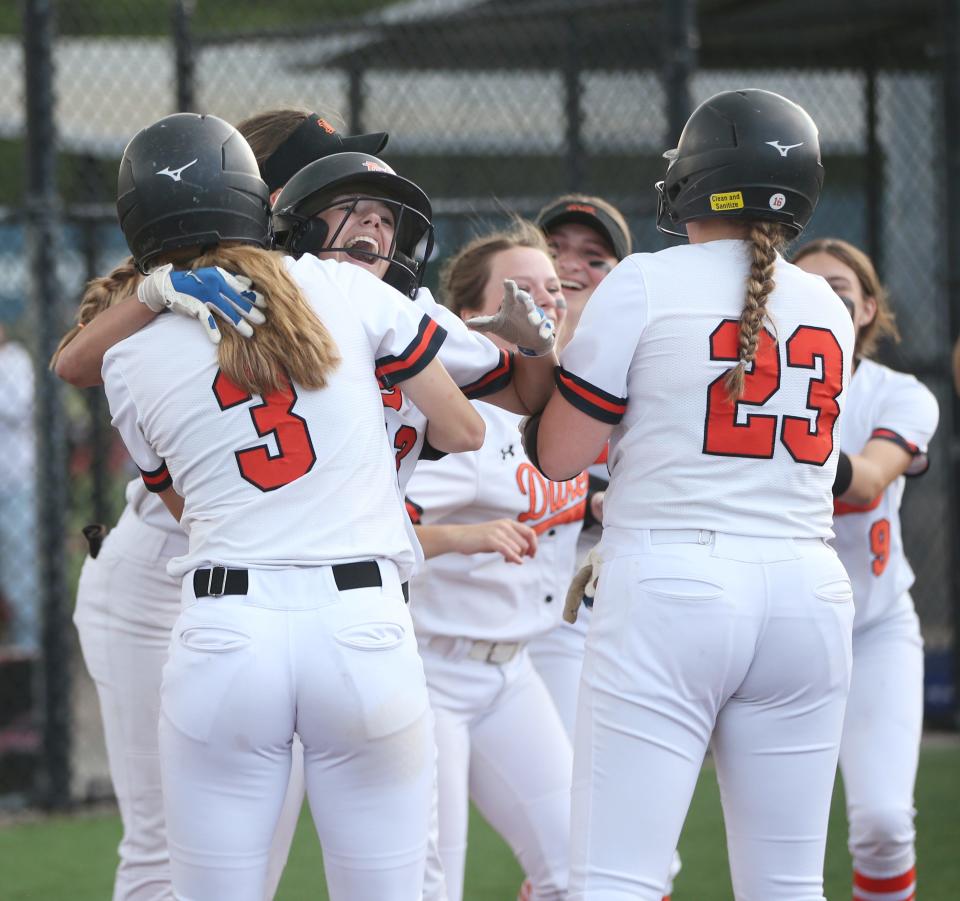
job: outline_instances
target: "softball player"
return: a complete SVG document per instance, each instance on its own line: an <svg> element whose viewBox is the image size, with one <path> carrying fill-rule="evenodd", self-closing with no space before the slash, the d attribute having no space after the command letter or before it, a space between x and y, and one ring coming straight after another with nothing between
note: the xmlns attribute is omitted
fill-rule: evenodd
<svg viewBox="0 0 960 901"><path fill-rule="evenodd" d="M79 582L74 618L85 663L98 691L110 772L123 824L113 901L158 901L171 897L169 863L161 793L157 730L162 666L167 659L171 630L180 610L180 582L166 573L167 562L187 551L186 535L156 495L147 491L139 477L127 485L125 510L97 553L85 559ZM274 192L305 163L326 153L354 150L377 153L385 144L386 134L340 136L317 114L296 110L272 110L247 119L238 129L255 144L261 171ZM100 385L103 347L87 370L77 375L61 365L71 361L61 353L102 310L134 294L141 275L131 260L89 285L77 315L80 325L67 333L53 361L58 373L83 386ZM245 331L264 320L250 300L249 281L180 282L181 287L195 291L219 316L211 320L208 306L183 293L174 308L197 316L215 338L220 336L217 322L228 322ZM304 792L301 763L294 759L289 807L281 816L271 856L266 898L274 896L292 841ZM156 315L142 304L131 304L139 327ZM81 348L82 338L70 350Z"/></svg>
<svg viewBox="0 0 960 901"><path fill-rule="evenodd" d="M918 620L909 591L915 577L904 554L899 513L906 477L920 475L928 469L927 448L938 424L938 404L932 393L912 376L892 370L870 359L881 336L898 339L894 318L874 266L864 252L838 239L819 239L799 249L793 261L804 270L823 276L850 307L856 332L855 367L840 430L840 446L853 468L850 486L834 505L834 545L850 576L854 595L853 671L840 749L849 823L849 847L854 862L853 895L859 901L905 901L915 896L914 794L923 716L923 649Z"/></svg>
<svg viewBox="0 0 960 901"><path fill-rule="evenodd" d="M548 478L564 478L591 463L609 438L611 482L605 497L599 559L580 578L599 576L583 671L576 728L572 815L571 899L660 898L707 746L712 744L721 791L736 898L822 899L822 868L829 807L850 675L851 593L849 578L831 547L832 489L837 476L837 424L853 352L853 327L842 305L826 284L783 260L776 249L807 223L820 193L822 174L816 126L800 106L764 90L721 92L696 108L685 127L660 187L660 227L684 227L691 244L626 258L596 290L560 363L557 395L524 429L527 452Z"/></svg>
<svg viewBox="0 0 960 901"><path fill-rule="evenodd" d="M522 453L515 414L478 404L488 430L482 449L419 465L408 486L408 502L427 560L412 582L412 608L437 728L440 847L450 901L461 901L467 838L468 796L509 844L533 882L533 898L565 898L571 756L568 738L543 684L532 667L524 644L557 624L565 581L572 573L576 540L586 503L586 475L555 484L543 480ZM501 281L509 278L531 294L553 319L562 317L561 291L541 235L528 223L509 232L476 239L453 258L443 276L445 300L462 318L497 310Z"/></svg>
<svg viewBox="0 0 960 901"><path fill-rule="evenodd" d="M254 156L238 132L217 118L179 113L143 130L129 144L120 165L118 210L122 229L140 268L155 268L165 256L195 253L215 234L232 242L194 259L194 266L220 263L255 279L270 304L271 317L251 342L228 333L216 352L197 331L178 317L164 317L108 351L102 372L113 419L149 487L158 492L190 536L188 553L170 563L170 575L183 576L183 600L161 686L160 747L174 892L187 898L263 898L268 850L288 780L294 730L302 737L311 810L323 845L330 898L420 898L433 773L433 753L425 685L400 586L414 560L389 454L383 444L381 400L372 369L385 387L402 382L430 419L428 438L443 451L468 450L482 442L483 425L435 358L444 330L361 269L305 257L295 264L256 250L266 242L269 202ZM156 178L193 155L196 167L186 184Z"/></svg>

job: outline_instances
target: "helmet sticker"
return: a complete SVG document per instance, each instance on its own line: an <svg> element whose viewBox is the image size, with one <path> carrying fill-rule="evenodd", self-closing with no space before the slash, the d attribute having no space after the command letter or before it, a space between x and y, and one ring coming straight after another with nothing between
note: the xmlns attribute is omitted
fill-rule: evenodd
<svg viewBox="0 0 960 901"><path fill-rule="evenodd" d="M165 175L171 178L175 182L180 182L182 179L182 173L188 168L198 162L199 158L198 158L174 170L170 170L169 166L155 173L158 175Z"/></svg>
<svg viewBox="0 0 960 901"><path fill-rule="evenodd" d="M781 209L785 206L786 198L783 193L775 193L770 196L768 203L771 209L776 211Z"/></svg>
<svg viewBox="0 0 960 901"><path fill-rule="evenodd" d="M363 161L363 166L369 171L389 173L390 174L394 174L390 168L383 164L369 160Z"/></svg>
<svg viewBox="0 0 960 901"><path fill-rule="evenodd" d="M316 124L325 132L330 135L336 134L336 129L332 125L322 118L318 118Z"/></svg>
<svg viewBox="0 0 960 901"><path fill-rule="evenodd" d="M724 211L744 208L744 202L741 190L732 192L716 193L710 195L710 206L713 211Z"/></svg>
<svg viewBox="0 0 960 901"><path fill-rule="evenodd" d="M777 140L764 142L766 144L775 148L780 153L781 157L786 158L790 150L803 146L804 142L800 142L792 145L783 145Z"/></svg>

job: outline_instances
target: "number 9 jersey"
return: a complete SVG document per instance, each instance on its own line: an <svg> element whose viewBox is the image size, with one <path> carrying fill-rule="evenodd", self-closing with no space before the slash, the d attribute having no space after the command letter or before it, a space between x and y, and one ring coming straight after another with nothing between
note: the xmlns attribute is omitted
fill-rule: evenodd
<svg viewBox="0 0 960 901"><path fill-rule="evenodd" d="M359 267L305 255L298 261L286 260L289 271L336 344L341 360L323 389L309 391L289 382L284 389L255 397L234 385L218 368L216 351L187 318L165 315L113 347L105 356L103 377L113 419L149 490L160 491L170 485L186 500L181 524L189 534L189 552L171 562L168 572L176 577L207 563L266 568L321 565L382 557L395 560L405 580L414 558L392 455L386 446L380 388L392 387L417 374L434 358L446 332L399 293Z"/></svg>
<svg viewBox="0 0 960 901"><path fill-rule="evenodd" d="M854 341L853 324L842 302L822 278L807 274L778 255L755 360L746 370L742 395L736 403L730 401L723 376L739 359L738 336L750 264L749 243L739 240L719 240L626 257L599 286L587 305L572 342L562 351L557 387L570 403L597 420L615 425L608 454L611 482L604 500L604 528L701 529L734 534L802 538L831 536L832 490L838 453L838 420L850 374Z"/></svg>
<svg viewBox="0 0 960 901"><path fill-rule="evenodd" d="M889 613L914 583L914 574L904 553L899 512L906 480L900 475L871 504L856 506L837 500L834 504L834 523L835 539L831 542L849 573L854 590L855 612L854 628L858 629ZM908 478L921 475L928 469L927 447L938 425L939 409L934 395L913 376L895 371L868 359L862 359L851 381L849 396L841 422L840 441L843 451L852 454L860 453L869 440L891 440L913 457L905 474Z"/></svg>

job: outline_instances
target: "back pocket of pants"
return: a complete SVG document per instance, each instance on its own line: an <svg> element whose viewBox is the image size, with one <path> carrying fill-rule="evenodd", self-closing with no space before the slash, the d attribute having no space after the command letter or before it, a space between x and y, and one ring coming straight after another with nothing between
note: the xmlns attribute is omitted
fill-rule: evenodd
<svg viewBox="0 0 960 901"><path fill-rule="evenodd" d="M224 702L249 657L250 637L241 631L224 626L200 624L183 627L177 625L171 644L170 656L164 668L161 689L161 709L168 720L183 734L200 742L206 742L223 707Z"/></svg>

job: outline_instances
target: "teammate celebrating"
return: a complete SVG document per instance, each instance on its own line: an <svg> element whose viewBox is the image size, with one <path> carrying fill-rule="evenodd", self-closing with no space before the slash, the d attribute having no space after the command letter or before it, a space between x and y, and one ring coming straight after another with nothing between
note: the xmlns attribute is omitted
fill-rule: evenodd
<svg viewBox="0 0 960 901"><path fill-rule="evenodd" d="M419 898L422 884L433 768L426 692L400 584L414 559L397 493L392 458L383 444L381 403L373 369L385 387L401 382L430 419L431 442L445 451L469 450L482 440L482 423L434 357L444 331L375 278L359 269L306 257L291 265L256 248L266 242L270 204L253 155L239 133L217 118L179 113L143 130L129 144L121 162L118 207L121 227L139 267L150 270L168 258L196 268L219 264L250 277L266 295L272 315L251 340L227 333L216 351L187 321L166 316L111 349L104 360L104 382L113 418L149 489L156 490L190 535L188 553L170 563L171 574L183 577L183 611L176 624L161 691L160 745L174 892L188 898L262 899L268 850L287 783L294 730L303 740L310 805L324 851L330 898ZM161 170L193 156L190 182L156 180ZM290 511L297 510L297 528L290 529Z"/></svg>
<svg viewBox="0 0 960 901"><path fill-rule="evenodd" d="M712 742L724 810L734 891L737 898L822 899L822 869L828 815L850 673L851 589L843 567L825 541L831 534L832 486L838 470L837 424L853 351L853 327L843 306L826 284L783 260L776 249L807 224L819 196L823 177L816 126L801 108L779 95L757 89L721 93L701 104L689 118L660 187L660 227L684 227L691 244L626 258L596 290L562 359L557 391L544 412L524 425L527 452L548 478L564 479L594 461L609 437L611 482L605 497L599 563L586 572L599 577L583 672L576 729L572 816L571 899L660 898L705 752Z"/></svg>
<svg viewBox="0 0 960 901"><path fill-rule="evenodd" d="M901 901L915 897L914 795L923 713L923 651L918 619L909 592L915 577L904 554L899 513L906 476L918 476L928 469L927 448L938 423L938 404L932 393L912 376L891 370L871 359L880 337L898 338L894 317L870 257L843 240L822 238L803 246L793 260L803 270L823 276L849 307L856 332L854 372L840 429L840 447L848 471L849 487L835 500L834 545L850 576L854 595L853 669L840 752L849 823L849 846L854 865L854 898L864 901Z"/></svg>
<svg viewBox="0 0 960 901"><path fill-rule="evenodd" d="M586 475L555 484L545 481L523 455L517 430L519 416L477 403L488 429L484 446L477 451L421 464L410 481L407 500L428 560L413 579L411 604L436 722L439 778L439 845L450 901L462 899L469 797L512 848L532 882L534 899L565 898L572 756L569 741L541 679L531 665L525 642L551 629L559 620L562 596L573 570L575 545L585 507ZM562 324L562 292L541 233L530 223L518 223L509 231L476 238L451 259L442 278L444 300L462 319L493 313L500 304L501 285L507 278L529 293L544 310Z"/></svg>
<svg viewBox="0 0 960 901"><path fill-rule="evenodd" d="M161 790L157 729L162 668L167 658L171 631L180 609L180 581L167 574L167 562L186 553L187 536L156 494L147 491L139 477L127 485L125 510L100 547L98 538L81 571L74 617L85 663L97 687L110 771L123 825L113 901L165 901L170 895L170 872ZM104 278L95 279L85 292L77 314L78 324L65 335L52 362L58 374L79 386L100 385L104 349L157 316L135 298L141 273L129 259ZM385 145L386 134L340 136L318 113L281 109L260 113L241 123L238 129L255 146L259 166L274 194L302 165L326 153L350 150L376 153ZM248 279L235 279L212 270L202 283L175 271L169 278L185 277L177 283L203 300L186 293L176 293L173 310L198 317L212 337L220 339L219 321L252 335L251 325L264 322ZM282 813L270 857L270 874L265 896L269 900L275 893L294 833L304 793L301 763L294 762L289 804ZM124 310L135 325L108 329L106 338L98 341L98 329L111 319L98 314L129 298ZM94 339L93 351L84 352L90 338ZM173 295L173 281L163 293Z"/></svg>

